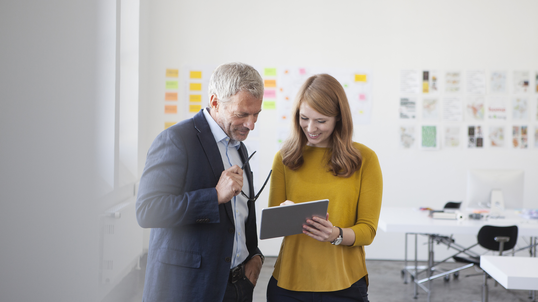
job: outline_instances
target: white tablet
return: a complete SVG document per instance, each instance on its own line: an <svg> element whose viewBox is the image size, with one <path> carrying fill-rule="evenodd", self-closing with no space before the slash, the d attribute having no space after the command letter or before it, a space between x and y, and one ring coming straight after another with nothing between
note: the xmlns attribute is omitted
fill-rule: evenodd
<svg viewBox="0 0 538 302"><path fill-rule="evenodd" d="M300 203L284 206L278 206L262 209L260 233L260 239L266 239L285 236L298 234L302 233L303 225L306 221L314 216L325 218L327 212L329 200L327 199Z"/></svg>

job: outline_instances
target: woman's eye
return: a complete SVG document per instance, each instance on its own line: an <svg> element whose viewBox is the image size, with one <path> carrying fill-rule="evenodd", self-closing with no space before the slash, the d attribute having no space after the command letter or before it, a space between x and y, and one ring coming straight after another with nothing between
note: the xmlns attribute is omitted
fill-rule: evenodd
<svg viewBox="0 0 538 302"><path fill-rule="evenodd" d="M309 119L305 117L301 117L302 120L307 120Z"/></svg>
<svg viewBox="0 0 538 302"><path fill-rule="evenodd" d="M327 122L325 121L319 120L318 123L322 123L320 124Z"/></svg>

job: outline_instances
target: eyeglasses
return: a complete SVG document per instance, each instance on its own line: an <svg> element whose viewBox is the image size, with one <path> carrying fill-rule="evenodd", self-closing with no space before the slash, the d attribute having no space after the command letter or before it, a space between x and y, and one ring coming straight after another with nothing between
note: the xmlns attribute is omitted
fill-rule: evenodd
<svg viewBox="0 0 538 302"><path fill-rule="evenodd" d="M242 195L250 201L254 202L257 200L264 189L272 173L272 171L271 169L266 179L258 193L256 194L254 198L249 198L242 190L241 193ZM254 151L243 164L242 169L245 167L256 152L257 151Z"/></svg>

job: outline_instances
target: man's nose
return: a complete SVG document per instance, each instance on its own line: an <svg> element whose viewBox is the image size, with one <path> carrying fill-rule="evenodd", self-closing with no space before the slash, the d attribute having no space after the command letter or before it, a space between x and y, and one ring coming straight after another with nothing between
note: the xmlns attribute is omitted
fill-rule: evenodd
<svg viewBox="0 0 538 302"><path fill-rule="evenodd" d="M253 114L252 116L247 117L247 119L245 123L244 122L244 126L248 128L249 130L253 130L255 126L256 120L257 122L257 116L256 118Z"/></svg>

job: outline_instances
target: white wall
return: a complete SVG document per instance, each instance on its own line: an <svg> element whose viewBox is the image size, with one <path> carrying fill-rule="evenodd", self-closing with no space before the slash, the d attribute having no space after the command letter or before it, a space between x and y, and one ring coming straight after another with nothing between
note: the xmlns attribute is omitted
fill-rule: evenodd
<svg viewBox="0 0 538 302"><path fill-rule="evenodd" d="M98 218L95 185L97 110L99 97L107 96L102 80L107 74L100 74L101 55L111 49L100 29L108 29L114 33L115 21L108 23L104 17L107 12L100 1L15 1L0 1L0 211L0 234L2 250L0 260L0 295L2 301L96 301L98 296L99 265ZM114 86L112 82L112 101L114 101ZM113 41L112 54L115 46Z"/></svg>
<svg viewBox="0 0 538 302"><path fill-rule="evenodd" d="M141 92L141 127L139 169L143 167L146 152L154 137L162 130L165 118L163 114L165 70L169 68L180 68L180 103L182 94L181 69L186 65L216 65L231 61L241 61L256 66L310 66L332 68L364 68L372 70L374 75L372 124L368 125L356 125L354 139L367 145L378 153L384 176L384 193L383 206L427 206L439 208L448 200L463 200L465 196L465 173L468 168L505 168L525 170L525 207L538 207L538 187L533 185L538 179L538 149L529 146L529 150L498 149L470 150L466 148L438 151L404 150L398 149L397 128L402 122L398 119L398 111L400 71L404 69L431 70L538 70L538 19L534 16L538 8L538 2L531 0L501 1L474 0L438 1L414 0L406 1L392 0L376 1L354 0L328 1L210 1L153 1L143 0L141 12ZM256 140L259 145L260 167L261 174L269 170L276 148L273 142L275 111L264 111L257 125L261 138ZM367 257L378 259L403 259L403 234L386 234L380 231L373 245L368 248ZM278 252L278 243L262 242L261 247L268 255ZM263 193L258 209L266 206L267 192ZM472 242L474 238L462 237L461 242ZM536 120L528 124L534 129L538 124ZM176 118L180 120L187 114L181 113Z"/></svg>

